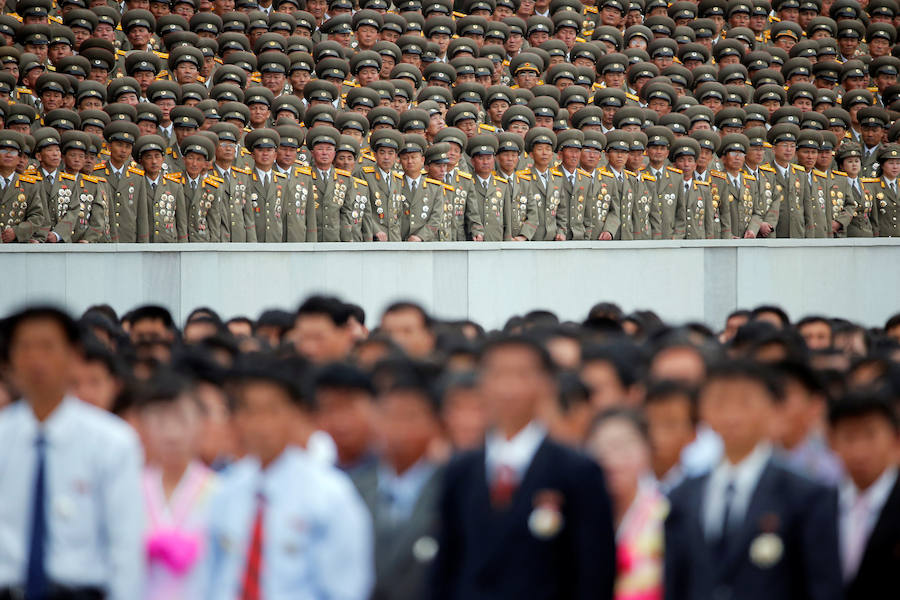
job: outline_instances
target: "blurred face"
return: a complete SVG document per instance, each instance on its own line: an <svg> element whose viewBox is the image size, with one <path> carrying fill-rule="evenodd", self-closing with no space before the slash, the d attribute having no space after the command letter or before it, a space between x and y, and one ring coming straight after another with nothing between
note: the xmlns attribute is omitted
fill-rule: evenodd
<svg viewBox="0 0 900 600"><path fill-rule="evenodd" d="M504 151L497 154L497 162L501 170L505 173L512 173L516 168L518 164L519 155L517 152L509 151Z"/></svg>
<svg viewBox="0 0 900 600"><path fill-rule="evenodd" d="M329 169L333 163L336 152L336 148L334 145L326 143L319 143L314 146L312 151L313 161L317 168L324 170Z"/></svg>
<svg viewBox="0 0 900 600"><path fill-rule="evenodd" d="M233 142L220 140L216 147L216 160L227 164L234 160L236 151L236 144Z"/></svg>
<svg viewBox="0 0 900 600"><path fill-rule="evenodd" d="M334 164L336 168L351 171L355 168L356 158L351 152L342 151L337 153Z"/></svg>
<svg viewBox="0 0 900 600"><path fill-rule="evenodd" d="M742 169L744 165L745 153L741 152L727 152L723 158L724 166L726 170L732 173L737 173Z"/></svg>
<svg viewBox="0 0 900 600"><path fill-rule="evenodd" d="M810 432L821 420L824 409L824 398L810 393L798 380L788 378L784 381L782 387L782 401L777 410L778 417L775 421L775 429L778 440L784 447L790 449L801 443L806 439Z"/></svg>
<svg viewBox="0 0 900 600"><path fill-rule="evenodd" d="M158 402L139 410L139 426L149 461L163 468L172 468L183 467L196 456L196 449L202 423L199 406L193 398L186 394L171 402Z"/></svg>
<svg viewBox="0 0 900 600"><path fill-rule="evenodd" d="M62 327L50 318L36 318L20 323L9 341L9 364L14 384L26 398L61 398L71 382L72 369L78 362L77 350L68 342Z"/></svg>
<svg viewBox="0 0 900 600"><path fill-rule="evenodd" d="M652 465L657 478L663 478L671 469L679 464L682 450L695 439L695 429L691 413L691 400L686 396L676 394L666 398L662 398L645 406L644 413L647 420L652 454Z"/></svg>
<svg viewBox="0 0 900 600"><path fill-rule="evenodd" d="M400 155L400 162L403 170L409 177L417 177L420 173L424 165L424 155L420 152L405 152Z"/></svg>
<svg viewBox="0 0 900 600"><path fill-rule="evenodd" d="M477 448L484 440L484 436L487 425L486 420L485 404L478 388L457 388L446 395L443 401L443 419L446 432L450 442L454 448L460 450Z"/></svg>
<svg viewBox="0 0 900 600"><path fill-rule="evenodd" d="M338 326L327 315L311 314L306 314L298 317L291 335L298 353L315 363L324 363L342 360L347 356L352 346L352 337L348 328Z"/></svg>
<svg viewBox="0 0 900 600"><path fill-rule="evenodd" d="M429 445L438 431L437 419L430 405L429 398L421 392L413 390L397 390L383 395L377 403L376 420L379 441L385 458L399 471L405 470L426 455Z"/></svg>
<svg viewBox="0 0 900 600"><path fill-rule="evenodd" d="M263 465L267 465L276 459L287 446L292 437L292 432L298 411L287 392L281 386L265 381L260 380L244 382L236 390L236 408L233 420L234 427L242 448L249 454L260 459Z"/></svg>
<svg viewBox="0 0 900 600"><path fill-rule="evenodd" d="M140 161L146 175L152 179L155 179L161 171L163 162L163 156L161 152L157 150L151 150L142 153L140 157Z"/></svg>
<svg viewBox="0 0 900 600"><path fill-rule="evenodd" d="M63 156L64 163L67 171L74 173L80 172L84 165L86 158L86 154L84 150L76 149L69 149Z"/></svg>
<svg viewBox="0 0 900 600"><path fill-rule="evenodd" d="M796 152L796 142L780 142L775 144L774 145L774 154L776 161L780 164L785 165L789 162L792 161Z"/></svg>
<svg viewBox="0 0 900 600"><path fill-rule="evenodd" d="M127 38L135 49L145 49L150 40L150 31L146 27L140 26L134 26L130 28L126 34Z"/></svg>
<svg viewBox="0 0 900 600"><path fill-rule="evenodd" d="M61 156L60 147L57 145L52 145L44 148L37 153L37 157L40 162L42 168L50 172L54 171L59 165L61 161Z"/></svg>
<svg viewBox="0 0 900 600"><path fill-rule="evenodd" d="M375 151L376 163L380 169L386 172L390 172L396 162L397 154L396 149L384 147L380 147Z"/></svg>
<svg viewBox="0 0 900 600"><path fill-rule="evenodd" d="M898 434L884 416L872 414L842 420L830 429L830 437L831 447L841 459L847 473L859 489L864 490L874 483L888 467L896 463Z"/></svg>
<svg viewBox="0 0 900 600"><path fill-rule="evenodd" d="M587 443L588 453L602 466L610 492L619 511L626 509L637 490L640 479L650 468L650 453L648 445L633 423L621 417L614 417L605 421L594 429Z"/></svg>
<svg viewBox="0 0 900 600"><path fill-rule="evenodd" d="M184 156L184 160L185 170L192 179L194 179L207 170L209 164L205 157L197 153L191 152Z"/></svg>
<svg viewBox="0 0 900 600"><path fill-rule="evenodd" d="M337 448L339 462L344 465L353 464L371 449L373 421L372 399L366 391L351 389L333 389L323 388L316 391L316 400L318 407L317 417L319 426L331 436Z"/></svg>
<svg viewBox="0 0 900 600"><path fill-rule="evenodd" d="M802 326L798 331L804 339L807 345L810 350L822 350L830 348L832 344L832 333L831 328L828 323L821 321L812 321Z"/></svg>
<svg viewBox="0 0 900 600"><path fill-rule="evenodd" d="M818 150L809 148L801 148L796 151L799 164L805 168L810 169L814 167L818 157Z"/></svg>
<svg viewBox="0 0 900 600"><path fill-rule="evenodd" d="M508 433L516 433L536 417L540 401L548 399L553 392L553 386L549 374L545 372L535 351L525 346L508 345L495 348L482 358L480 369L480 389L485 402L489 422Z"/></svg>
<svg viewBox="0 0 900 600"><path fill-rule="evenodd" d="M705 363L698 351L693 348L685 346L679 346L666 349L658 353L654 358L650 368L651 376L655 379L677 381L693 386L699 386L706 376Z"/></svg>
<svg viewBox="0 0 900 600"><path fill-rule="evenodd" d="M483 178L489 176L494 166L494 156L490 154L479 154L471 158L473 169L477 175Z"/></svg>
<svg viewBox="0 0 900 600"><path fill-rule="evenodd" d="M410 357L419 358L427 356L432 352L434 345L434 338L421 313L417 310L411 308L391 311L385 314L382 319L381 326L383 333L402 348Z"/></svg>
<svg viewBox="0 0 900 600"><path fill-rule="evenodd" d="M530 154L536 166L541 170L545 170L549 165L553 157L553 148L548 144L539 143L534 145Z"/></svg>
<svg viewBox="0 0 900 600"><path fill-rule="evenodd" d="M621 150L614 150L608 149L607 152L608 165L617 171L621 172L623 170L628 159L628 152Z"/></svg>
<svg viewBox="0 0 900 600"><path fill-rule="evenodd" d="M603 361L589 361L582 366L580 373L581 380L589 387L591 404L598 413L612 407L628 404L628 390L620 379L616 370L610 363Z"/></svg>
<svg viewBox="0 0 900 600"><path fill-rule="evenodd" d="M738 461L753 451L757 444L767 438L770 432L775 412L771 395L762 383L743 377L715 379L707 383L701 391L699 404L701 418L722 437L726 453L733 462Z"/></svg>
<svg viewBox="0 0 900 600"><path fill-rule="evenodd" d="M121 381L112 373L102 361L80 361L73 372L72 393L78 398L103 410L109 411L121 389Z"/></svg>
<svg viewBox="0 0 900 600"><path fill-rule="evenodd" d="M890 180L897 179L898 175L900 175L900 159L890 159L882 162L882 170L885 178Z"/></svg>

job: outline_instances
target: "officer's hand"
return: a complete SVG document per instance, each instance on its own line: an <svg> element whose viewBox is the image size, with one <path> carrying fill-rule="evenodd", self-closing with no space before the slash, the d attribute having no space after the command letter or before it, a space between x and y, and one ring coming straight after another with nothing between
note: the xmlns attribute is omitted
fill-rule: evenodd
<svg viewBox="0 0 900 600"><path fill-rule="evenodd" d="M772 227L767 223L763 223L760 225L759 234L762 238L763 237L767 236L772 231Z"/></svg>
<svg viewBox="0 0 900 600"><path fill-rule="evenodd" d="M484 241L484 237L483 234L476 234L474 235L473 236L473 241L480 242Z"/></svg>
<svg viewBox="0 0 900 600"><path fill-rule="evenodd" d="M384 242L388 240L388 237L386 233L382 232L377 232L376 235L376 240L379 241Z"/></svg>
<svg viewBox="0 0 900 600"><path fill-rule="evenodd" d="M755 239L757 235L753 232L749 230L745 232L744 237L746 239Z"/></svg>
<svg viewBox="0 0 900 600"><path fill-rule="evenodd" d="M527 241L527 239L526 237L522 235L519 235L512 239L515 241Z"/></svg>
<svg viewBox="0 0 900 600"><path fill-rule="evenodd" d="M556 241L564 241L566 240L566 236L563 234L557 234L555 238Z"/></svg>
<svg viewBox="0 0 900 600"><path fill-rule="evenodd" d="M838 233L842 227L840 223L836 221L832 221L832 230L834 234Z"/></svg>
<svg viewBox="0 0 900 600"><path fill-rule="evenodd" d="M611 233L605 231L600 234L599 239L603 241L608 241L612 240L612 236Z"/></svg>
<svg viewBox="0 0 900 600"><path fill-rule="evenodd" d="M55 232L50 232L47 237L47 242L50 243L56 243L60 241L59 235Z"/></svg>
<svg viewBox="0 0 900 600"><path fill-rule="evenodd" d="M14 241L16 236L14 231L11 227L7 227L0 235L0 240L1 238L3 243L10 243Z"/></svg>
<svg viewBox="0 0 900 600"><path fill-rule="evenodd" d="M419 237L415 235L410 235L407 241L412 242L422 242L423 240Z"/></svg>

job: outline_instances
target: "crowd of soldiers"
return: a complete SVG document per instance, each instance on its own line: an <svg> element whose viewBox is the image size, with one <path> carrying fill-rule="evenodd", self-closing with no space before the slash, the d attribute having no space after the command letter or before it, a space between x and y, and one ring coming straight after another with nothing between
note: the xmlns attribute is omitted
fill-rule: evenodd
<svg viewBox="0 0 900 600"><path fill-rule="evenodd" d="M4 242L223 242L520 241L865 237L898 235L900 157L898 7L896 0L705 0L699 1L593 0L327 0L125 0L9 0L0 16L0 118L0 239Z"/></svg>

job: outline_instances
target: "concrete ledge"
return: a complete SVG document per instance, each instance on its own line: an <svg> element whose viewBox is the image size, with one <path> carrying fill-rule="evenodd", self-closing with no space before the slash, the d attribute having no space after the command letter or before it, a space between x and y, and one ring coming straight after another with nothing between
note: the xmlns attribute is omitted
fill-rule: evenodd
<svg viewBox="0 0 900 600"><path fill-rule="evenodd" d="M582 320L591 305L602 300L617 302L626 310L651 309L673 322L700 320L719 328L730 310L771 302L784 306L793 319L815 312L877 326L900 308L900 238L822 240L731 240L620 242L297 244L234 244L0 245L0 315L28 302L56 302L77 313L93 303L107 302L120 311L148 301L164 304L181 320L196 306L210 305L226 317L242 314L253 316L268 307L294 308L304 296L317 292L333 293L363 305L373 325L388 302L403 298L419 301L442 318L471 318L489 327L499 327L510 315L547 307L566 319Z"/></svg>

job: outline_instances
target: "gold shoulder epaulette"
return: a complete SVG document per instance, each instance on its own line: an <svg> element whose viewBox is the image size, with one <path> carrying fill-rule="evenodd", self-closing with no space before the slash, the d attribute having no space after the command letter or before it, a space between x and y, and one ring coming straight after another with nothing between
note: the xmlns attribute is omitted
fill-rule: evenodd
<svg viewBox="0 0 900 600"><path fill-rule="evenodd" d="M562 177L563 175L562 171L558 169L554 168L551 168L550 170L551 174Z"/></svg>
<svg viewBox="0 0 900 600"><path fill-rule="evenodd" d="M674 173L683 174L683 171L680 169L672 166L667 166L666 169Z"/></svg>
<svg viewBox="0 0 900 600"><path fill-rule="evenodd" d="M298 175L310 175L311 173L311 168L306 166L300 166L295 168L295 173L294 171L295 176Z"/></svg>
<svg viewBox="0 0 900 600"><path fill-rule="evenodd" d="M726 178L726 174L724 172L716 170L711 170L710 172L711 176L712 176L719 178L724 179Z"/></svg>
<svg viewBox="0 0 900 600"><path fill-rule="evenodd" d="M351 176L351 173L345 170L339 169L335 169L335 171L338 175L347 176Z"/></svg>
<svg viewBox="0 0 900 600"><path fill-rule="evenodd" d="M876 183L880 181L880 179L878 178L860 178L861 183Z"/></svg>
<svg viewBox="0 0 900 600"><path fill-rule="evenodd" d="M601 168L600 173L602 176L615 177L612 172Z"/></svg>
<svg viewBox="0 0 900 600"><path fill-rule="evenodd" d="M426 183L434 184L437 185L442 183L441 181L426 177L425 180Z"/></svg>
<svg viewBox="0 0 900 600"><path fill-rule="evenodd" d="M65 179L70 181L74 181L76 180L76 176L64 172L60 172L59 175L61 179Z"/></svg>
<svg viewBox="0 0 900 600"><path fill-rule="evenodd" d="M627 93L625 94L628 99L639 102L639 98L637 95L629 93Z"/></svg>
<svg viewBox="0 0 900 600"><path fill-rule="evenodd" d="M136 167L128 167L128 172L141 176L144 176L145 172L141 169Z"/></svg>
<svg viewBox="0 0 900 600"><path fill-rule="evenodd" d="M182 173L178 172L176 173L172 173L166 174L165 173L164 178L174 182L181 183L181 174Z"/></svg>
<svg viewBox="0 0 900 600"><path fill-rule="evenodd" d="M219 188L219 182L215 180L212 177L208 176L204 179L204 183L210 185L215 188Z"/></svg>
<svg viewBox="0 0 900 600"><path fill-rule="evenodd" d="M484 130L486 131L495 132L497 128L493 126L488 124L480 124L479 127Z"/></svg>
<svg viewBox="0 0 900 600"><path fill-rule="evenodd" d="M94 171L102 170L106 170L106 165L105 161L102 161L94 167Z"/></svg>
<svg viewBox="0 0 900 600"><path fill-rule="evenodd" d="M694 183L700 185L708 186L711 184L707 181L705 181L694 179Z"/></svg>
<svg viewBox="0 0 900 600"><path fill-rule="evenodd" d="M587 177L591 177L591 173L580 167L578 167L577 170L577 172Z"/></svg>
<svg viewBox="0 0 900 600"><path fill-rule="evenodd" d="M358 184L366 186L368 185L366 181L364 179L353 177L354 181Z"/></svg>
<svg viewBox="0 0 900 600"><path fill-rule="evenodd" d="M274 174L276 178L287 178L288 176L286 174L276 171L275 170Z"/></svg>
<svg viewBox="0 0 900 600"><path fill-rule="evenodd" d="M768 165L761 165L758 169L767 172L775 173L776 172L774 168L772 166Z"/></svg>
<svg viewBox="0 0 900 600"><path fill-rule="evenodd" d="M472 180L472 175L469 173L460 170L456 172L459 174L458 175L466 179L471 180Z"/></svg>
<svg viewBox="0 0 900 600"><path fill-rule="evenodd" d="M842 171L836 170L834 170L832 171L833 175L837 175L846 177L847 175L847 173Z"/></svg>
<svg viewBox="0 0 900 600"><path fill-rule="evenodd" d="M504 183L508 183L508 180L505 178L494 174L493 176L495 180Z"/></svg>
<svg viewBox="0 0 900 600"><path fill-rule="evenodd" d="M635 177L637 176L637 173L626 169L625 168L624 172L629 175Z"/></svg>
<svg viewBox="0 0 900 600"><path fill-rule="evenodd" d="M37 177L23 174L19 174L19 182L23 181L27 183L35 183L40 180Z"/></svg>
<svg viewBox="0 0 900 600"><path fill-rule="evenodd" d="M395 178L403 180L403 175L399 173L394 172L393 174Z"/></svg>
<svg viewBox="0 0 900 600"><path fill-rule="evenodd" d="M756 181L756 177L753 176L749 174L744 174L744 178L749 181Z"/></svg>
<svg viewBox="0 0 900 600"><path fill-rule="evenodd" d="M371 166L366 166L368 167L363 167L363 172L367 173L371 173L370 174L375 172L375 167Z"/></svg>
<svg viewBox="0 0 900 600"><path fill-rule="evenodd" d="M220 184L225 182L226 181L222 178L214 174L210 173L207 177Z"/></svg>
<svg viewBox="0 0 900 600"><path fill-rule="evenodd" d="M82 177L83 180L86 180L92 183L97 183L100 181L99 178L89 175L84 174Z"/></svg>
<svg viewBox="0 0 900 600"><path fill-rule="evenodd" d="M827 177L827 173L824 172L816 169L813 169L813 173L819 177Z"/></svg>
<svg viewBox="0 0 900 600"><path fill-rule="evenodd" d="M794 172L805 172L805 169L799 165L791 163L791 167Z"/></svg>
<svg viewBox="0 0 900 600"><path fill-rule="evenodd" d="M643 180L655 182L656 181L656 177L647 173L643 172L645 173L641 173L641 177Z"/></svg>
<svg viewBox="0 0 900 600"><path fill-rule="evenodd" d="M249 175L251 174L251 170L250 169L246 169L234 166L232 166L231 169L237 172L245 175Z"/></svg>
<svg viewBox="0 0 900 600"><path fill-rule="evenodd" d="M444 189L448 191L452 191L454 188L452 185L441 182L441 184L444 188Z"/></svg>

